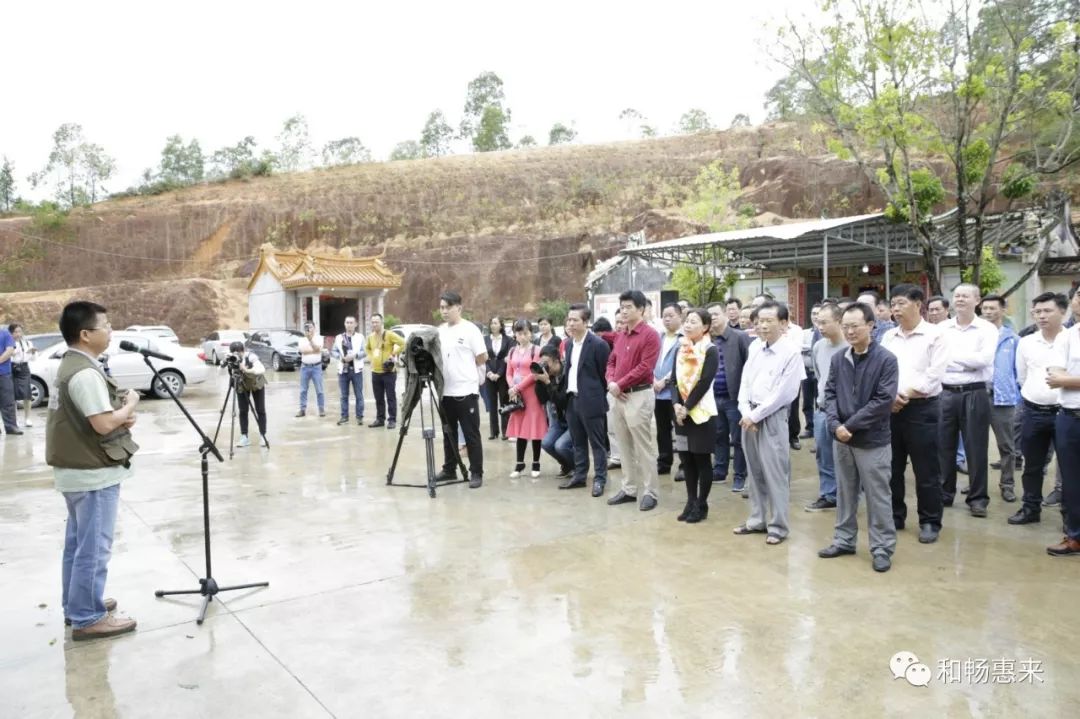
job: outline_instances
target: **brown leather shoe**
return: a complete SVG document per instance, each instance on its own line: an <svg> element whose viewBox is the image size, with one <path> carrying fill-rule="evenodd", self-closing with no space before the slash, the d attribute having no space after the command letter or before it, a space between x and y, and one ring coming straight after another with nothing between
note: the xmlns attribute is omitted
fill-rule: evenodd
<svg viewBox="0 0 1080 719"><path fill-rule="evenodd" d="M112 598L106 598L104 601L105 608L107 612L112 612L116 610L118 605L116 599ZM64 622L65 626L70 626L71 622L70 618L65 617Z"/></svg>
<svg viewBox="0 0 1080 719"><path fill-rule="evenodd" d="M108 613L96 623L87 627L72 629L72 640L77 641L110 637L134 631L136 627L136 620Z"/></svg>
<svg viewBox="0 0 1080 719"><path fill-rule="evenodd" d="M1080 555L1080 541L1065 536L1062 541L1058 544L1047 547L1047 553L1052 556L1063 556Z"/></svg>

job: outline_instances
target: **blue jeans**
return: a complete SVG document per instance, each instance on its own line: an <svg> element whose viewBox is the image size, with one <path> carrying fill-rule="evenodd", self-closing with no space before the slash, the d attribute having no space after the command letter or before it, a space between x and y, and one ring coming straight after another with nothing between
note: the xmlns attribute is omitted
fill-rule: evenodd
<svg viewBox="0 0 1080 719"><path fill-rule="evenodd" d="M321 365L310 365L302 364L300 372L300 408L302 411L307 409L308 386L309 382L314 382L316 391L318 408L320 412L325 412L325 403L323 379L323 371Z"/></svg>
<svg viewBox="0 0 1080 719"><path fill-rule="evenodd" d="M816 450L816 461L819 474L819 496L832 502L836 502L837 488L834 459L833 437L829 434L825 413L819 410L815 410L813 418L813 428Z"/></svg>
<svg viewBox="0 0 1080 719"><path fill-rule="evenodd" d="M83 628L93 625L105 616L104 592L117 512L120 484L103 489L85 492L63 492L68 511L62 567L62 605L65 617L70 619L74 628Z"/></svg>
<svg viewBox="0 0 1080 719"><path fill-rule="evenodd" d="M745 481L747 472L746 461L742 446L742 431L739 425L741 417L736 400L717 398L717 438L715 446L713 470L713 481L724 481L728 474L728 467L730 456L734 453L734 480L737 485Z"/></svg>
<svg viewBox="0 0 1080 719"><path fill-rule="evenodd" d="M557 418L550 422L548 430L541 443L542 449L558 461L561 468L573 467L574 463L573 443L568 424L564 421L559 421Z"/></svg>
<svg viewBox="0 0 1080 719"><path fill-rule="evenodd" d="M349 415L349 389L351 385L355 400L355 417L359 420L363 418L364 410L363 373L354 371L338 374L338 381L340 396L340 402L341 418L348 419Z"/></svg>
<svg viewBox="0 0 1080 719"><path fill-rule="evenodd" d="M956 456L956 463L958 466L962 463L966 463L966 455L962 438L958 439L958 444Z"/></svg>

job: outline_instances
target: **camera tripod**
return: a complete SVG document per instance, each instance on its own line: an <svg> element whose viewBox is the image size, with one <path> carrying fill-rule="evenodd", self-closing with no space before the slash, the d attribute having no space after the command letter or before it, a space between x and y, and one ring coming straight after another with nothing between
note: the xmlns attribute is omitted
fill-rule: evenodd
<svg viewBox="0 0 1080 719"><path fill-rule="evenodd" d="M253 403L251 393L240 391L239 386L242 379L242 373L238 370L233 370L230 366L229 370L230 378L229 385L223 402L213 440L216 444L226 408L230 403L231 397L231 413L229 455L230 460L234 458L235 444L235 425L237 417L236 399L242 393L248 409L255 419L256 427L260 426L258 420L259 416ZM270 447L268 440L260 431L261 438L266 448Z"/></svg>
<svg viewBox="0 0 1080 719"><path fill-rule="evenodd" d="M209 490L208 486L209 466L208 455L213 454L219 462L225 461L214 443L203 431L170 387L163 379L145 354L142 359L152 371L156 380L167 392L202 439L202 443L198 448L201 458L201 478L205 567L205 577L199 579L199 588L187 590L155 590L155 597L189 594L199 594L203 596L203 601L196 621L199 626L203 623L210 603L219 592L269 586L269 582L258 582L227 586L219 586L213 576L211 562L211 539L209 515Z"/></svg>
<svg viewBox="0 0 1080 719"><path fill-rule="evenodd" d="M435 499L437 486L467 482L468 472L459 454L454 452L458 467L461 471L463 479L436 480L434 444L435 432L434 418L438 415L445 437L451 437L441 405L436 400L436 391L432 375L428 374L420 374L418 384L419 397L412 403L401 424L398 443L387 477L387 485L426 488L430 497ZM425 443L427 482L423 484L394 483L393 479L401 450L417 403L420 407L422 436ZM452 439L456 446L457 440L455 435ZM427 405L425 412L425 401Z"/></svg>

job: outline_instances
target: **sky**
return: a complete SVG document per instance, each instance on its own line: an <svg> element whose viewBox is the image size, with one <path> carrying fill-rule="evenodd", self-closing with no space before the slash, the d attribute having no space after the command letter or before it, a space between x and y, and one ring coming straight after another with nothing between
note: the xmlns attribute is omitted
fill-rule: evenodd
<svg viewBox="0 0 1080 719"><path fill-rule="evenodd" d="M117 162L117 174L105 187L111 193L139 183L143 169L156 166L168 135L197 138L206 154L253 134L260 146L273 149L286 117L305 115L314 147L344 136L360 137L376 159L385 159L399 141L418 138L427 114L441 108L454 126L460 121L468 82L482 72L493 71L503 80L507 105L512 111L512 141L528 133L544 144L553 122L574 126L579 143L615 141L636 136L617 115L632 106L668 135L686 109L704 108L715 126L726 128L738 112L756 122L764 121L763 95L784 72L771 64L762 45L785 15L812 9L815 0L758 0L749 3L672 0L660 3L549 0L543 3L470 0L451 2L266 2L186 0L180 3L39 1L7 4L0 20L7 69L0 120L0 153L15 165L18 194L38 200L49 194L44 187L34 192L25 178L46 165L54 131L63 123L80 123L88 140L102 146Z"/></svg>

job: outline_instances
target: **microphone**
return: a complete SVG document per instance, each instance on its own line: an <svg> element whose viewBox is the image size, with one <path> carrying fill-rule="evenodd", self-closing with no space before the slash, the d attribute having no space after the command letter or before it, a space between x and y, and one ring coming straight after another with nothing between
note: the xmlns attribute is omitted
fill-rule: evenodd
<svg viewBox="0 0 1080 719"><path fill-rule="evenodd" d="M127 351L139 353L145 357L150 357L166 361L172 361L173 357L145 348L141 348L131 341L124 340L119 343L120 349Z"/></svg>

